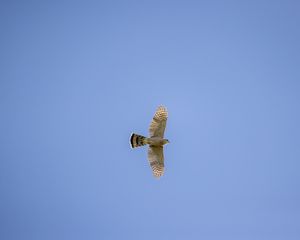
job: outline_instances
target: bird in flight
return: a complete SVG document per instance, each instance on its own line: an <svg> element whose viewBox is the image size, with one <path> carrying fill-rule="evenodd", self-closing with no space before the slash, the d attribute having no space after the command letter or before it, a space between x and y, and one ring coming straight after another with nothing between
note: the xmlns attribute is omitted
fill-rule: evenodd
<svg viewBox="0 0 300 240"><path fill-rule="evenodd" d="M164 133L168 115L167 110L164 106L159 106L156 111L149 128L149 137L145 137L141 135L133 133L130 138L131 147L133 148L146 145L149 145L148 152L148 158L150 166L151 166L154 177L158 178L162 176L164 172L164 164L163 145L169 143L168 139L164 139Z"/></svg>

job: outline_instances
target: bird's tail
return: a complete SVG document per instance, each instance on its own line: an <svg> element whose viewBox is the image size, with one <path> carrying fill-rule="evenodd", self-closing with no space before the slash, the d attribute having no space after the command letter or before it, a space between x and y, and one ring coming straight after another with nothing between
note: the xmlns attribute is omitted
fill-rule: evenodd
<svg viewBox="0 0 300 240"><path fill-rule="evenodd" d="M141 135L140 135L133 133L130 138L131 147L133 148L146 145L147 143L147 138Z"/></svg>

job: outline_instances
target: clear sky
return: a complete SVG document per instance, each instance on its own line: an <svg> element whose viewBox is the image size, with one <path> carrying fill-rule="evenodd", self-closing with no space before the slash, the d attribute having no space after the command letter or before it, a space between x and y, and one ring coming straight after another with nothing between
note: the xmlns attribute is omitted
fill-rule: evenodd
<svg viewBox="0 0 300 240"><path fill-rule="evenodd" d="M121 239L144 239L267 240L295 240L300 238L300 10L299 1L282 0L262 1L8 1L0 2L0 240ZM154 179L148 165L146 148L131 149L128 142L131 132L147 135L150 121L160 103L169 109L169 117L165 136L172 142L165 147L165 174L160 180Z"/></svg>

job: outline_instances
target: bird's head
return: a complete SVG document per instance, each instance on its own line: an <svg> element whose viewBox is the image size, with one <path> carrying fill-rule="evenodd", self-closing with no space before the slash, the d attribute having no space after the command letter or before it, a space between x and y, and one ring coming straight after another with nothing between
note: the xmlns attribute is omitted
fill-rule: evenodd
<svg viewBox="0 0 300 240"><path fill-rule="evenodd" d="M170 143L169 142L169 140L168 139L164 139L164 144Z"/></svg>

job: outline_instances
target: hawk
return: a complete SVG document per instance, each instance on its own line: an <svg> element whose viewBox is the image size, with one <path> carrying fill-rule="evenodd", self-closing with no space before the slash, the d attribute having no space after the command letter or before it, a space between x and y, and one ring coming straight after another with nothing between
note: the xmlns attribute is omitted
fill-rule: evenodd
<svg viewBox="0 0 300 240"><path fill-rule="evenodd" d="M154 177L158 178L162 176L164 172L164 164L163 145L169 143L168 139L164 139L164 133L168 115L167 110L164 106L159 106L156 111L154 116L151 122L149 130L149 138L138 134L133 133L130 138L131 147L133 148L146 145L149 145L148 152L148 158L150 166L151 166Z"/></svg>

